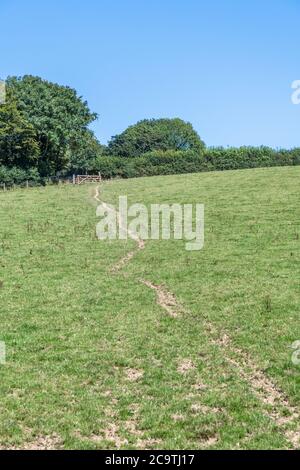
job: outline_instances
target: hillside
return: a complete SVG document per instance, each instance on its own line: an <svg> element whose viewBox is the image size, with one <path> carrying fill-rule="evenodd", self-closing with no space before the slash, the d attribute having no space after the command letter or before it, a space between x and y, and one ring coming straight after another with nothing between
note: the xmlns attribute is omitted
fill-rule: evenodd
<svg viewBox="0 0 300 470"><path fill-rule="evenodd" d="M0 448L135 448L188 449L209 448L276 449L299 447L299 366L293 364L291 344L300 339L300 253L299 249L300 223L299 187L300 167L285 167L109 181L101 185L99 199L115 205L119 195L127 195L130 203L205 203L205 245L202 251L186 252L184 241L150 240L139 250L136 241L99 241L95 235L96 213L95 186L64 186L0 192L1 225L0 230L0 295L1 341L5 341L8 361L1 367Z"/></svg>

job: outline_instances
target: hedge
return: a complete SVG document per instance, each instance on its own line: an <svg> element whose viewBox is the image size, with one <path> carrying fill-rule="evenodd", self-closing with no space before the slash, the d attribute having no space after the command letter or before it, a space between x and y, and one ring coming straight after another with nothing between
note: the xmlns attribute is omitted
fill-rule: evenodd
<svg viewBox="0 0 300 470"><path fill-rule="evenodd" d="M2 165L0 165L0 184L4 184L9 187L15 184L20 186L25 185L27 181L30 186L35 186L43 184L43 180L40 176L37 169L33 168L28 170L21 169L17 167L13 167L9 168Z"/></svg>
<svg viewBox="0 0 300 470"><path fill-rule="evenodd" d="M193 173L197 172L230 170L252 168L282 166L300 165L300 148L296 148L291 150L275 150L268 147L251 147L229 148L218 147L205 149L201 154L197 154L191 151L181 151L151 152L139 157L130 158L114 157L99 157L94 163L92 171L96 172L100 171L104 178L127 178L173 174Z"/></svg>
<svg viewBox="0 0 300 470"><path fill-rule="evenodd" d="M217 171L265 167L300 165L300 148L295 148L291 150L275 150L268 147L243 147L237 148L231 147L227 148L219 147L206 149L199 154L192 151L158 151L147 153L139 157L130 158L107 156L101 156L95 159L89 170L90 174L101 172L103 179L118 178L131 178L145 176L152 176L174 174L193 173L209 171ZM0 184L4 183L8 186L14 184L21 185L28 181L30 185L45 184L48 180L39 176L37 169L23 170L16 167L8 168L4 166L0 166Z"/></svg>

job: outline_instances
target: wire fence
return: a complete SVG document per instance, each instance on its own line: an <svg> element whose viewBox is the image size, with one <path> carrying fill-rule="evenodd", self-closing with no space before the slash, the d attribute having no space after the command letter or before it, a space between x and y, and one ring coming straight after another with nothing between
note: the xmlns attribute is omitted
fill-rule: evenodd
<svg viewBox="0 0 300 470"><path fill-rule="evenodd" d="M38 180L35 179L31 180L27 180L19 182L19 181L0 182L0 190L5 191L14 190L18 188L31 188L40 186L69 184L73 184L73 180L72 177L62 178L54 177L48 178L42 178Z"/></svg>
<svg viewBox="0 0 300 470"><path fill-rule="evenodd" d="M92 183L101 182L102 178L100 173L97 175L75 175L64 177L57 177L59 176L51 177L46 177L38 179L19 181L0 182L0 190L5 191L9 191L14 190L18 188L29 188L41 186L56 185L70 185L68 184L76 185L88 183Z"/></svg>

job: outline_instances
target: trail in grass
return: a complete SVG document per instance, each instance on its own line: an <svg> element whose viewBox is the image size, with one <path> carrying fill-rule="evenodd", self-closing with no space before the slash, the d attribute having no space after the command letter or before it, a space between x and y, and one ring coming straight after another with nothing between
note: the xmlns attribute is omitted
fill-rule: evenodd
<svg viewBox="0 0 300 470"><path fill-rule="evenodd" d="M238 371L240 376L248 385L254 394L261 402L265 407L265 413L278 427L284 435L287 441L290 442L294 449L299 449L300 445L300 439L299 412L295 407L290 404L288 399L285 395L269 377L260 369L246 352L234 346L230 337L219 330L210 322L206 322L206 326L209 336L209 341L213 344L222 349L223 356L228 363ZM157 295L157 303L166 311L168 315L175 318L179 316L183 313L182 307L177 300L174 294L166 290L163 286L155 284L148 280L142 279L138 279L142 284L155 291ZM117 212L119 227L127 231L128 236L137 243L136 249L130 252L111 268L113 272L118 272L141 250L145 249L145 242L125 227L122 220L121 215ZM101 201L99 187L97 187L95 193L94 199L101 204L107 211L115 211L109 205Z"/></svg>
<svg viewBox="0 0 300 470"><path fill-rule="evenodd" d="M137 243L137 249L134 250L126 254L126 256L121 259L117 264L113 266L112 271L116 272L121 270L134 256L138 251L144 249L145 245L145 242L135 235L136 234L124 227L124 225L120 214L117 211L118 222L121 229L125 230L131 239ZM109 212L115 212L115 209L111 208L108 204L100 200L99 195L100 197L100 191L98 186L95 191L94 199L98 202Z"/></svg>
<svg viewBox="0 0 300 470"><path fill-rule="evenodd" d="M242 379L248 383L254 393L266 407L266 415L275 422L279 429L282 429L286 439L290 442L295 449L299 449L300 440L299 413L297 409L289 403L288 399L281 390L277 387L275 383L260 370L250 356L244 351L234 346L229 336L226 334L220 339L213 342L218 346L221 347L224 353L225 360L238 371ZM293 425L299 426L295 431L287 428ZM212 328L214 326L208 325Z"/></svg>

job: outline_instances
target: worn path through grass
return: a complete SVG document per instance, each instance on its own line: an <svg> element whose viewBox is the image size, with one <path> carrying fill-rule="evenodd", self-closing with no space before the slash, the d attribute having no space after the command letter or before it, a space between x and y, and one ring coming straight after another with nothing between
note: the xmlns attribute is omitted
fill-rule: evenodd
<svg viewBox="0 0 300 470"><path fill-rule="evenodd" d="M79 187L44 188L0 194L1 213L0 244L0 297L1 339L7 344L7 364L0 367L0 445L5 448L166 448L290 448L298 446L299 369L292 364L290 345L299 337L299 223L298 168L273 169L152 178L105 183L101 189L101 198L107 203L116 203L118 196L127 194L131 202L200 202L206 204L206 241L204 250L192 254L184 251L184 242L149 241L128 262L115 269L120 260L136 250L136 240L99 242L95 235L95 207L87 201L93 197L95 188Z"/></svg>

